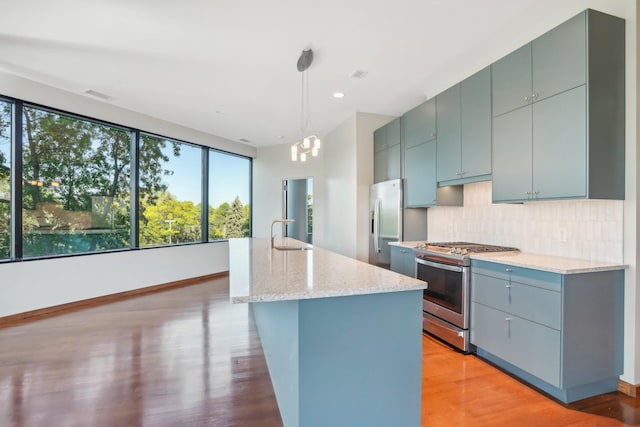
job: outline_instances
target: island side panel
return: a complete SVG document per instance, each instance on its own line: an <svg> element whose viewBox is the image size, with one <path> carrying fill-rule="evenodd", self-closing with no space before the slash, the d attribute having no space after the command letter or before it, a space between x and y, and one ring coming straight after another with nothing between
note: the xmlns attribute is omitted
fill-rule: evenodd
<svg viewBox="0 0 640 427"><path fill-rule="evenodd" d="M306 300L300 301L299 313L300 355L299 375L300 397L300 427L333 426L388 426L419 427L421 410L422 352L422 290Z"/></svg>
<svg viewBox="0 0 640 427"><path fill-rule="evenodd" d="M298 321L299 301L279 301L277 302L266 302L250 304L257 327L278 405L284 426L289 427L299 427L299 377L298 373L299 357L299 334Z"/></svg>

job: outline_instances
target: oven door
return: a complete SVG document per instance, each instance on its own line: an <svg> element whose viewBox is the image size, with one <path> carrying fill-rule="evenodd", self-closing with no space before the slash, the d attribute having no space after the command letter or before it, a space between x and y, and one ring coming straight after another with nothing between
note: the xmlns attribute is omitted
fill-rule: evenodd
<svg viewBox="0 0 640 427"><path fill-rule="evenodd" d="M468 329L469 323L468 315L469 301L469 267L445 264L422 259L416 257L416 277L428 282L428 289L424 290L423 310L433 315L464 329Z"/></svg>

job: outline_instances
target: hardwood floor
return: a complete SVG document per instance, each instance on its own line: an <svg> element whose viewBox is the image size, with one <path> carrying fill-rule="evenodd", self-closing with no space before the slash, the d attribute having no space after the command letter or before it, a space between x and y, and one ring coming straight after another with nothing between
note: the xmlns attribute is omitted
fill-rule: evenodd
<svg viewBox="0 0 640 427"><path fill-rule="evenodd" d="M246 305L233 305L228 302L228 277L221 277L197 284L6 327L0 329L0 426L28 427L35 426L276 426L282 425L256 329ZM546 397L474 356L459 354L431 337L424 336L422 425L427 426L605 426L640 425L640 401L615 393L590 399L566 406Z"/></svg>
<svg viewBox="0 0 640 427"><path fill-rule="evenodd" d="M569 405L565 405L542 394L473 355L464 355L455 351L434 338L424 334L423 339L423 375L422 426L543 426L547 427L580 426L611 426L640 425L640 400L629 397L617 392L583 400Z"/></svg>
<svg viewBox="0 0 640 427"><path fill-rule="evenodd" d="M228 302L228 277L223 277L198 284L153 294L0 329L0 426L226 426L278 426L282 424L257 333L246 305L233 305Z"/></svg>

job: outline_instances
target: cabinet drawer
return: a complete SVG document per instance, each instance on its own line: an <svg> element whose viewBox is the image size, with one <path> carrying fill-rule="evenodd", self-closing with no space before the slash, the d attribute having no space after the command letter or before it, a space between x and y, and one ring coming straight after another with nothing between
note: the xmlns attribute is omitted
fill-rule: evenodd
<svg viewBox="0 0 640 427"><path fill-rule="evenodd" d="M471 308L471 342L478 347L492 354L556 387L560 387L560 356L561 336L559 331L547 327L474 302Z"/></svg>
<svg viewBox="0 0 640 427"><path fill-rule="evenodd" d="M472 276L471 289L473 301L523 318L556 329L561 330L561 293L512 281L486 276L473 271Z"/></svg>
<svg viewBox="0 0 640 427"><path fill-rule="evenodd" d="M500 279L507 280L554 291L561 292L562 278L560 274L497 263L478 260L472 260L472 272Z"/></svg>

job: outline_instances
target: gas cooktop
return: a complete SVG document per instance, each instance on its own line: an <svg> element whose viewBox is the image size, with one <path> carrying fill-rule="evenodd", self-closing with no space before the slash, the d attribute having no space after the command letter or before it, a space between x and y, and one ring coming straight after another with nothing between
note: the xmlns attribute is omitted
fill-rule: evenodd
<svg viewBox="0 0 640 427"><path fill-rule="evenodd" d="M515 252L519 251L517 248L493 245L465 242L426 242L417 245L414 249L414 252L417 257L427 258L431 255L435 255L438 256L445 255L450 258L466 258L471 254L493 252Z"/></svg>

